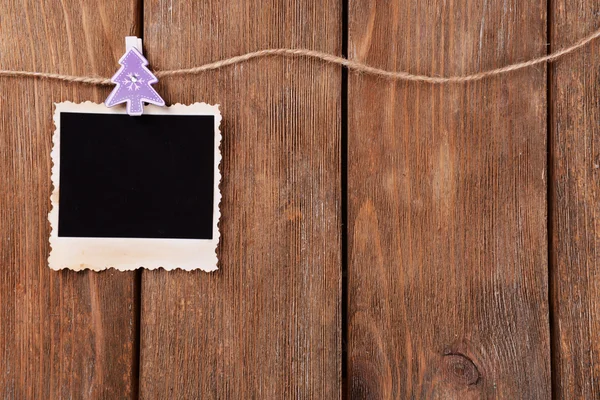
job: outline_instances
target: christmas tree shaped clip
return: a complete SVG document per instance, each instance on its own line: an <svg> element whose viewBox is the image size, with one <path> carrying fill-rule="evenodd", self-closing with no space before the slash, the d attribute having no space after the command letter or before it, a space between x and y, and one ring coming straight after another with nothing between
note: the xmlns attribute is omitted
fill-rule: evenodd
<svg viewBox="0 0 600 400"><path fill-rule="evenodd" d="M141 116L143 113L143 102L161 106L165 106L164 101L151 85L157 83L158 80L147 67L148 63L142 52L142 40L136 37L126 37L126 52L119 61L121 67L111 79L116 86L105 101L106 107L111 107L126 102L127 104L127 113L132 116Z"/></svg>

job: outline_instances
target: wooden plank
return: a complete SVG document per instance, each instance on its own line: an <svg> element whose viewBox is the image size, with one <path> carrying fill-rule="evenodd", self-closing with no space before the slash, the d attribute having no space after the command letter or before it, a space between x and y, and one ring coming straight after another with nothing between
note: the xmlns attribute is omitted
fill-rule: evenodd
<svg viewBox="0 0 600 400"><path fill-rule="evenodd" d="M4 77L0 82L0 381L0 399L117 398L135 397L135 286L134 273L52 271L47 267L49 227L47 216L49 211L51 187L50 175L53 122L53 102L90 100L101 102L108 95L109 88L98 89L80 85ZM118 66L117 61L124 49L124 36L136 31L136 1L107 2L61 0L0 1L0 67L7 69L19 69L70 74L110 76Z"/></svg>
<svg viewBox="0 0 600 400"><path fill-rule="evenodd" d="M341 358L340 151L341 68L310 61L268 58L198 76L166 79L158 87L168 103L202 101L221 104L223 142L221 224L222 240L219 246L220 270L216 273L144 271L142 283L142 319L140 396L144 398L336 398L340 396ZM341 2L242 0L177 1L145 0L144 39L151 64L159 69L193 66L263 48L282 47L306 47L341 54Z"/></svg>
<svg viewBox="0 0 600 400"><path fill-rule="evenodd" d="M550 365L547 273L546 198L546 75L543 66L476 83L439 86L387 81L351 74L349 79L348 186L349 264L348 279L349 317L348 372L350 396L358 398L466 398L549 399L550 395ZM463 75L546 54L546 3L517 1L381 2L373 0L349 0L349 57L380 67L430 75Z"/></svg>
<svg viewBox="0 0 600 400"><path fill-rule="evenodd" d="M567 57L553 65L550 75L550 123L551 185L550 198L552 244L551 273L552 284L551 303L553 314L553 378L556 398L564 399L581 398L600 398L600 174L600 133L599 72L600 52L597 42ZM600 23L597 2L589 0L574 2L555 0L551 4L551 49L556 50L569 45L597 29Z"/></svg>

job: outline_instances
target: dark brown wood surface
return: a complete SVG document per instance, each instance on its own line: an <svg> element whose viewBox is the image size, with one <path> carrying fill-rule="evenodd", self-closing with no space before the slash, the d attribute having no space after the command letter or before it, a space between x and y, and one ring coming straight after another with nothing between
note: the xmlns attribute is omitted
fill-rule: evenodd
<svg viewBox="0 0 600 400"><path fill-rule="evenodd" d="M556 63L550 70L549 90L550 100L551 155L550 164L551 192L552 277L553 341L553 373L556 399L596 399L600 397L600 215L600 104L598 99L600 91L600 51L597 43ZM600 27L599 2L590 0L577 1L553 0L551 10L551 50L563 48Z"/></svg>
<svg viewBox="0 0 600 400"><path fill-rule="evenodd" d="M53 101L103 101L109 90L76 85L4 77L0 81L0 399L68 399L102 398L111 399L135 397L137 380L135 374L135 273L51 271L48 267L49 243L50 173L53 127ZM0 1L0 68L107 76L114 72L116 61L123 51L124 35L137 32L137 7L134 1L105 2L89 1Z"/></svg>
<svg viewBox="0 0 600 400"><path fill-rule="evenodd" d="M315 62L270 58L194 77L166 79L158 87L168 103L201 101L222 105L222 181L220 269L217 273L145 271L142 280L142 310L140 391L141 398L338 398L341 390L341 235L340 142L341 68ZM263 48L284 47L308 47L341 55L341 2L241 0L180 1L150 0L144 1L144 38L147 54L157 70L193 66Z"/></svg>
<svg viewBox="0 0 600 400"><path fill-rule="evenodd" d="M53 101L103 101L110 88L0 77L0 399L233 398L563 399L600 397L600 272L597 253L599 206L600 45L596 42L547 69L544 65L476 83L437 86L388 81L350 72L346 82L340 68L302 59L267 58L194 76L165 79L156 87L169 103L221 103L223 140L220 269L216 273L147 271L133 273L50 271L47 266ZM347 56L374 66L435 76L471 73L529 59L569 45L600 27L597 1L450 0L437 2L356 0L341 1L195 0L61 1L0 1L0 68L104 76L113 75L127 35L143 34L146 53L154 69L183 68L264 48L309 48L342 55L344 33L348 33Z"/></svg>
<svg viewBox="0 0 600 400"><path fill-rule="evenodd" d="M348 235L349 253L348 290L348 344L349 392L352 398L470 398L549 399L551 389L547 275L546 196L546 75L544 66L477 83L439 86L389 82L365 76L350 75L348 93ZM379 67L430 75L463 75L546 54L546 3L513 1L383 2L372 0L349 0L349 57Z"/></svg>

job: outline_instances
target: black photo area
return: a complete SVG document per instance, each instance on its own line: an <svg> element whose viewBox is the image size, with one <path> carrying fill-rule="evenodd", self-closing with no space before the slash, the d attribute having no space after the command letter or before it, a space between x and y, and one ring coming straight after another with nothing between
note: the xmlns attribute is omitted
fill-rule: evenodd
<svg viewBox="0 0 600 400"><path fill-rule="evenodd" d="M58 237L212 239L214 186L214 116L162 115L146 115L139 117L109 114L60 113L60 168Z"/></svg>

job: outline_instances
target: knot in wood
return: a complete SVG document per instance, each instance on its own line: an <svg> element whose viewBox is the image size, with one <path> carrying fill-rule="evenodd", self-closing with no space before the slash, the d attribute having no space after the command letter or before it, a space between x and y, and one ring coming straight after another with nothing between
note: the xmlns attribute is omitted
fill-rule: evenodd
<svg viewBox="0 0 600 400"><path fill-rule="evenodd" d="M445 354L443 358L444 369L444 373L449 380L454 383L463 386L470 386L475 385L479 382L481 375L477 367L469 357L459 353L452 353L450 354Z"/></svg>

